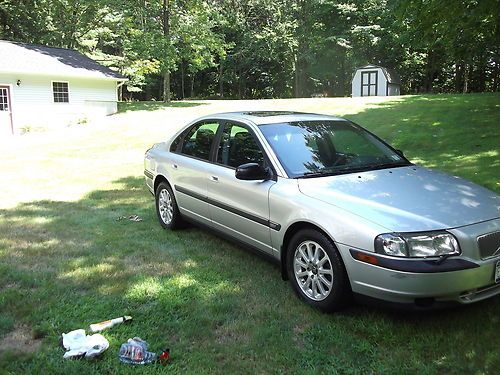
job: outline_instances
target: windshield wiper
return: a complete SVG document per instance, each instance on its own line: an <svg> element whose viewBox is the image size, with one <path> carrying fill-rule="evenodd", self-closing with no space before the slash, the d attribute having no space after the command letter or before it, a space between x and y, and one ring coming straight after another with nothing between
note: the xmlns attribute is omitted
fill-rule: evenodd
<svg viewBox="0 0 500 375"><path fill-rule="evenodd" d="M319 177L335 175L336 174L335 172L317 171L308 171L310 172L305 172L301 175L296 177L298 178L302 178Z"/></svg>
<svg viewBox="0 0 500 375"><path fill-rule="evenodd" d="M339 168L334 170L322 171L313 171L305 172L301 175L296 177L297 178L305 178L318 177L331 176L349 173L359 171L363 171L366 167L362 166L364 167L349 167Z"/></svg>
<svg viewBox="0 0 500 375"><path fill-rule="evenodd" d="M375 165L375 167L385 168L398 167L402 166L406 166L413 165L411 164L413 163L402 160L403 161L384 163Z"/></svg>
<svg viewBox="0 0 500 375"><path fill-rule="evenodd" d="M313 171L304 172L302 175L295 177L298 178L308 178L330 176L358 172L382 169L394 167L408 166L413 164L405 161L398 161L400 162L382 163L375 163L356 166L347 166L333 170Z"/></svg>

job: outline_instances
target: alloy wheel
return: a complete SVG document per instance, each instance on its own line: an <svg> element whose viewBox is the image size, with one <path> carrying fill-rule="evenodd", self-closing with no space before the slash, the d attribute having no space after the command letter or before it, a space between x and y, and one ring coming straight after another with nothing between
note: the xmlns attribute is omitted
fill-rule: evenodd
<svg viewBox="0 0 500 375"><path fill-rule="evenodd" d="M295 250L293 262L294 275L299 286L303 293L309 298L315 301L321 301L328 297L332 289L334 280L331 260L325 250L315 241L308 240L301 243Z"/></svg>
<svg viewBox="0 0 500 375"><path fill-rule="evenodd" d="M163 189L160 191L159 198L159 208L160 216L163 222L168 225L172 222L173 216L174 211L172 202L172 198L170 194L167 189Z"/></svg>

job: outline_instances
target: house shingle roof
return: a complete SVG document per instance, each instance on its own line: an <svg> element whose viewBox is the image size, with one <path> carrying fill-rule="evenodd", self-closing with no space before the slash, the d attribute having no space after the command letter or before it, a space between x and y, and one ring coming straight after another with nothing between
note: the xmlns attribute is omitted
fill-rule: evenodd
<svg viewBox="0 0 500 375"><path fill-rule="evenodd" d="M73 76L87 78L107 79L124 80L126 77L100 64L79 52L74 50L36 45L14 42L0 40L0 72L21 73L31 73L46 74L62 76Z"/></svg>

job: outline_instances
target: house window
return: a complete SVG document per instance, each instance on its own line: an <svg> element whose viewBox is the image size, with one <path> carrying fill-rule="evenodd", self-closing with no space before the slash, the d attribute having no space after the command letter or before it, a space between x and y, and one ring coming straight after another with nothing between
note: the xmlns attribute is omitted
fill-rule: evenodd
<svg viewBox="0 0 500 375"><path fill-rule="evenodd" d="M53 95L55 104L56 103L68 103L69 101L69 90L68 83L66 82L52 82Z"/></svg>
<svg viewBox="0 0 500 375"><path fill-rule="evenodd" d="M361 96L376 96L378 91L377 83L378 79L378 72L376 71L368 71L366 72L362 72L361 78L362 78L361 92Z"/></svg>
<svg viewBox="0 0 500 375"><path fill-rule="evenodd" d="M0 88L0 111L9 111L9 92L7 87L3 88Z"/></svg>

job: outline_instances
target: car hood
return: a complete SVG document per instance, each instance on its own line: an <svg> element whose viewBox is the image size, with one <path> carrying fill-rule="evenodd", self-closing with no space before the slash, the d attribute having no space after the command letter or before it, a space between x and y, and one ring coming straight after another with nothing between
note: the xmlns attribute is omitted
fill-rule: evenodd
<svg viewBox="0 0 500 375"><path fill-rule="evenodd" d="M459 227L500 217L500 196L489 190L460 178L418 166L403 167L324 177L298 179L299 189L303 194L348 211L380 225L393 232L402 232L434 230Z"/></svg>

